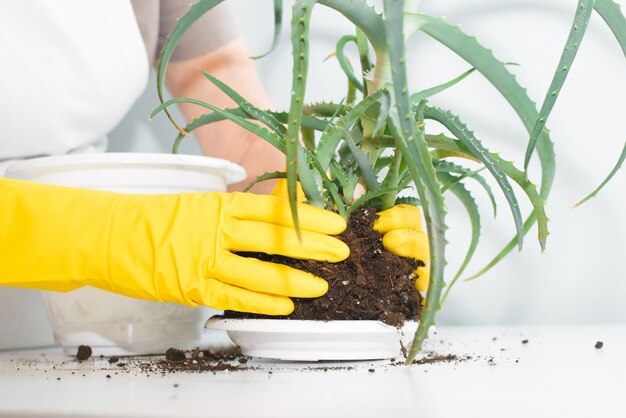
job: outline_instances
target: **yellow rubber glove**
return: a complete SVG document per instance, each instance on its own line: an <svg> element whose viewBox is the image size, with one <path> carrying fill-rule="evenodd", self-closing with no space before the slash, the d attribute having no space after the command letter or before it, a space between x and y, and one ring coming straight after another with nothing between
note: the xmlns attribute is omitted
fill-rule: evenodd
<svg viewBox="0 0 626 418"><path fill-rule="evenodd" d="M288 198L288 192L287 179L282 178L277 181L272 193L273 196L277 196L282 197L286 199ZM301 203L306 202L306 197L304 192L299 181L296 184L296 198L297 202Z"/></svg>
<svg viewBox="0 0 626 418"><path fill-rule="evenodd" d="M379 212L379 217L374 223L374 229L383 235L383 246L390 251L399 256L404 257L410 257L421 260L427 265L419 267L415 270L415 274L418 276L415 283L417 289L421 292L425 292L428 288L430 277L430 254L428 238L427 234L423 230L421 224L421 211L419 207L407 204L400 204L384 211Z"/></svg>
<svg viewBox="0 0 626 418"><path fill-rule="evenodd" d="M350 251L344 243L328 235L341 233L346 227L345 221L338 215L306 205L299 206L302 241L297 240L287 199L279 197L244 193L185 193L177 195L130 195L48 185L0 178L0 285L64 291L87 285L138 298L274 315L291 314L294 305L288 297L319 297L327 291L327 282L310 274L285 266L236 255L236 251L249 251L334 262L346 259Z"/></svg>

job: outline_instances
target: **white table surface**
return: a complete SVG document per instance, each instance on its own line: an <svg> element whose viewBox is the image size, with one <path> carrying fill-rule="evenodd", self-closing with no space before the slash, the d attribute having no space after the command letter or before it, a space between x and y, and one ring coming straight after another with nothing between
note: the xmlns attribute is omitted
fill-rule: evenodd
<svg viewBox="0 0 626 418"><path fill-rule="evenodd" d="M473 359L459 362L406 366L390 366L388 361L348 363L357 366L351 370L304 370L313 364L276 363L253 360L246 365L258 365L260 370L252 370L196 374L180 373L162 375L137 372L115 374L116 368L103 359L94 359L80 363L65 358L59 348L22 351L0 352L0 417L54 417L67 416L102 417L381 417L626 417L626 326L560 327L449 327L439 330L424 348L443 354L469 355ZM593 347L598 339L604 343L602 350ZM330 363L335 367L347 363Z"/></svg>

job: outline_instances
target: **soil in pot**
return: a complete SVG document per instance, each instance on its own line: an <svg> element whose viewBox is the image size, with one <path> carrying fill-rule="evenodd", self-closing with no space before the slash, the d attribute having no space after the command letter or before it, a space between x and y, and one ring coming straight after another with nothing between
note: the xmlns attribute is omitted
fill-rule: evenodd
<svg viewBox="0 0 626 418"><path fill-rule="evenodd" d="M385 249L382 244L382 236L371 228L377 216L374 208L356 210L351 217L346 230L339 236L351 249L349 258L339 263L329 263L310 260L301 260L261 253L239 253L243 255L286 265L312 273L327 280L329 284L329 290L323 297L310 299L294 297L295 311L287 317L258 315L230 311L226 311L224 316L230 318L256 318L310 320L378 320L394 326L400 326L407 320L418 320L420 316L422 296L414 286L415 277L413 273L418 266L424 265L423 261L400 257Z"/></svg>

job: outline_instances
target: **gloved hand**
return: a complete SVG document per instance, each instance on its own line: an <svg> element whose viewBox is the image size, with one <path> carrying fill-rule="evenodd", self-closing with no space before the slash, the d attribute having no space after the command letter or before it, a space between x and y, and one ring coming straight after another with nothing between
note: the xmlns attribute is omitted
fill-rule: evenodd
<svg viewBox="0 0 626 418"><path fill-rule="evenodd" d="M421 292L427 291L430 278L430 254L428 238L421 225L421 209L417 206L406 204L400 204L378 213L379 217L375 220L373 228L383 235L383 246L388 250L401 257L409 257L424 261L425 265L417 268L414 273L417 277L415 283L416 288ZM287 184L285 179L279 179L273 191L273 195L287 197ZM297 188L297 200L303 203L306 199L299 182Z"/></svg>
<svg viewBox="0 0 626 418"><path fill-rule="evenodd" d="M0 285L66 291L87 285L137 298L275 315L290 314L294 307L289 297L319 297L327 291L327 282L310 274L285 266L236 255L236 251L249 251L334 262L346 259L350 251L344 243L328 235L341 233L347 225L339 215L305 205L298 206L303 241L298 241L293 225L288 201L284 198L243 193L185 193L178 195L129 195L48 185L0 178Z"/></svg>
<svg viewBox="0 0 626 418"><path fill-rule="evenodd" d="M430 255L428 237L421 227L421 211L419 207L407 204L400 204L378 213L379 217L374 223L374 229L383 235L383 246L390 251L399 256L404 257L410 257L421 260L427 265L419 267L415 271L417 278L415 284L417 289L421 292L427 291L430 278Z"/></svg>

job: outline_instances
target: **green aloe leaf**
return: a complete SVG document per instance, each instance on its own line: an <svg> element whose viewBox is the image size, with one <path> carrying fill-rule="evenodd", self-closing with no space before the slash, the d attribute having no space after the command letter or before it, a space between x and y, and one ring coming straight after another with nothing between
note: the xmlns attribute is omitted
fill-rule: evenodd
<svg viewBox="0 0 626 418"><path fill-rule="evenodd" d="M353 68L346 56L344 51L345 45L349 42L354 42L356 45L356 37L352 35L344 35L338 42L336 46L336 57L344 73L347 77L352 85L357 89L363 93L363 84L359 79L354 73Z"/></svg>
<svg viewBox="0 0 626 418"><path fill-rule="evenodd" d="M335 160L331 160L329 167L330 172L334 179L338 182L342 189L343 196L350 196L350 198L354 195L354 191L357 183L358 183L358 177L353 171L349 170L344 170L340 164L340 163Z"/></svg>
<svg viewBox="0 0 626 418"><path fill-rule="evenodd" d="M342 196L339 192L338 187L326 174L325 170L322 169L320 164L316 157L311 153L307 151L307 155L308 159L318 172L321 179L325 187L329 194L331 199L335 206L334 208L333 208L331 204L329 209L334 209L341 215L344 216L346 211L345 203ZM343 175L342 179L345 179L347 176ZM343 173L342 170L338 170Z"/></svg>
<svg viewBox="0 0 626 418"><path fill-rule="evenodd" d="M480 162L465 145L456 139L448 137L442 133L434 135L426 133L425 138L429 147L435 149L434 151L443 152L447 156L455 156L471 160L476 162Z"/></svg>
<svg viewBox="0 0 626 418"><path fill-rule="evenodd" d="M301 136L304 147L310 151L314 151L315 149L315 133L314 129L305 127L306 126L301 126Z"/></svg>
<svg viewBox="0 0 626 418"><path fill-rule="evenodd" d="M398 190L395 188L390 188L388 189L381 189L369 191L354 201L346 210L344 216L347 220L353 212L362 206L369 201L373 199Z"/></svg>
<svg viewBox="0 0 626 418"><path fill-rule="evenodd" d="M467 168L451 162L438 160L436 164L437 171L440 172L459 174L459 180L468 177L477 181L483 188L486 192L491 202L493 208L494 218L497 214L497 204L492 190L485 178L478 174L477 173L478 170L471 170ZM481 170L485 168L486 167L482 167Z"/></svg>
<svg viewBox="0 0 626 418"><path fill-rule="evenodd" d="M244 111L253 118L261 122L279 135L283 137L286 133L285 126L279 122L272 114L258 108L253 105L233 89L221 81L204 70L200 69L205 78L206 78L223 92L230 98Z"/></svg>
<svg viewBox="0 0 626 418"><path fill-rule="evenodd" d="M378 135L384 128L386 122L389 116L390 109L391 103L391 99L389 95L383 95L380 101L380 105L378 111L378 116L372 133L372 137Z"/></svg>
<svg viewBox="0 0 626 418"><path fill-rule="evenodd" d="M446 191L455 184L464 180L469 177L472 178L482 178L479 173L486 168L484 166L476 170L468 170L457 176L454 176L453 182L444 183L442 186L442 192ZM437 170L439 165L435 164Z"/></svg>
<svg viewBox="0 0 626 418"><path fill-rule="evenodd" d="M548 228L548 220L545 210L545 200L537 190L537 186L528 179L524 172L516 168L512 162L504 160L495 153L494 157L499 165L507 176L517 183L523 190L533 206L533 211L523 225L524 231L526 234L537 220L538 228L538 238L540 242L545 242L549 233ZM485 273L499 262L514 246L516 242L512 241L502 251L483 268L477 273L465 280L472 280L480 276Z"/></svg>
<svg viewBox="0 0 626 418"><path fill-rule="evenodd" d="M402 167L402 161L403 159L401 151L395 148L392 160L385 166L388 167L388 172L384 179L381 188L399 188L400 184ZM397 193L390 193L387 195L383 196L382 201L380 206L380 210L385 210L391 208L396 204Z"/></svg>
<svg viewBox="0 0 626 418"><path fill-rule="evenodd" d="M345 134L360 118L367 109L377 103L383 94L388 94L385 90L381 89L369 95L357 104L344 115L338 118L333 125L330 125L328 130L323 133L318 144L317 157L323 169L327 169L335 154L340 141L344 138Z"/></svg>
<svg viewBox="0 0 626 418"><path fill-rule="evenodd" d="M282 0L274 0L274 30L272 43L268 51L260 55L252 57L254 60L259 59L264 57L270 54L275 50L278 45L280 37L282 26L282 14L283 4Z"/></svg>
<svg viewBox="0 0 626 418"><path fill-rule="evenodd" d="M207 114L203 114L195 118L185 126L183 132L179 132L173 143L172 150L172 154L178 154L180 145L185 138L187 138L189 133L200 127L223 120L228 120L221 114L212 112ZM230 114L244 118L249 118L248 114L239 108L228 108L223 110Z"/></svg>
<svg viewBox="0 0 626 418"><path fill-rule="evenodd" d="M430 327L434 325L436 313L440 308L440 295L444 285L445 249L446 211L444 202L423 131L415 122L408 94L406 67L406 49L403 29L404 23L403 2L399 0L389 0L384 2L384 24L387 40L395 100L395 108L391 114L392 121L388 124L412 175L426 221L431 252L431 277L425 307L406 361L410 363L422 346L423 341L427 338Z"/></svg>
<svg viewBox="0 0 626 418"><path fill-rule="evenodd" d="M298 147L298 177L300 184L309 204L316 207L323 208L324 206L324 200L321 188L321 184L319 184L318 179L322 180L321 176L325 177L325 173L323 171L317 172L313 170L311 166L314 165L314 159L309 151L302 147Z"/></svg>
<svg viewBox="0 0 626 418"><path fill-rule="evenodd" d="M385 30L382 16L377 13L374 7L368 4L367 0L319 0L316 2L335 10L343 15L362 31L372 45L375 51L382 51L386 50L387 46Z"/></svg>
<svg viewBox="0 0 626 418"><path fill-rule="evenodd" d="M440 122L471 151L473 155L479 159L487 168L491 173L505 196L512 212L517 232L518 246L521 251L524 234L522 216L520 211L518 202L512 187L506 176L495 160L492 153L484 147L481 143L459 118L448 111L445 111L435 107L426 107L424 111L425 118Z"/></svg>
<svg viewBox="0 0 626 418"><path fill-rule="evenodd" d="M164 103L164 83L166 71L174 50L182 37L192 24L195 22L207 12L225 0L200 0L191 5L187 13L178 19L177 23L168 36L161 50L157 66L157 91L160 102ZM172 123L181 134L187 134L184 130L174 119L167 109L164 110Z"/></svg>
<svg viewBox="0 0 626 418"><path fill-rule="evenodd" d="M267 126L283 138L286 134L286 130L283 124L270 113L254 106L238 93L215 77L203 70L201 70L205 77L227 95L243 110L251 117ZM309 166L307 158L298 158L298 164L299 176L302 188L311 205L319 207L323 207L323 199L322 194L315 180L315 175ZM303 153L303 149L297 149L300 157Z"/></svg>
<svg viewBox="0 0 626 418"><path fill-rule="evenodd" d="M575 58L589 22L593 9L594 0L579 0L577 9L571 29L556 70L540 111L531 132L525 156L524 169L527 173L528 166L540 134L545 127L546 123L564 83Z"/></svg>
<svg viewBox="0 0 626 418"><path fill-rule="evenodd" d="M304 106L303 113L306 115L313 115L323 117L331 117L342 116L346 114L352 107L348 105L343 104L343 102L339 103L327 102L319 102L317 103L307 104Z"/></svg>
<svg viewBox="0 0 626 418"><path fill-rule="evenodd" d="M376 160L374 168L375 172L378 173L383 169L389 167L392 163L394 159L394 156L383 156L385 157L380 157Z"/></svg>
<svg viewBox="0 0 626 418"><path fill-rule="evenodd" d="M369 191L370 190L377 190L381 187L378 182L376 174L368 159L368 157L361 149L357 147L349 133L346 133L345 138L344 136L346 142L359 167L364 181Z"/></svg>
<svg viewBox="0 0 626 418"><path fill-rule="evenodd" d="M251 182L247 185L243 192L247 192L248 191L256 184L264 181L277 179L281 179L286 178L286 173L284 172L280 172L276 171L278 172L271 172L265 173L257 177Z"/></svg>
<svg viewBox="0 0 626 418"><path fill-rule="evenodd" d="M363 93L366 95L369 93L367 89L367 84L365 79L365 75L369 73L373 67L373 64L370 55L369 43L365 35L362 30L357 27L355 33L360 62L361 63L362 83L364 87Z"/></svg>
<svg viewBox="0 0 626 418"><path fill-rule="evenodd" d="M584 203L590 199L596 196L599 192L613 177L621 167L623 163L626 158L626 143L625 143L621 153L616 164L613 168L609 174L601 184L591 193L583 199L577 203L574 207L576 207Z"/></svg>
<svg viewBox="0 0 626 418"><path fill-rule="evenodd" d="M441 299L441 304L443 304L449 293L452 287L463 273L474 255L479 242L481 230L480 216L477 205L474 198L462 182L456 182L450 187L450 191L456 196L463 205L467 212L470 220L471 228L471 241L463 261L457 272L451 281ZM438 171L438 176L441 181L450 183L456 178L444 171Z"/></svg>
<svg viewBox="0 0 626 418"><path fill-rule="evenodd" d="M195 118L184 127L185 134L179 133L174 142L172 152L176 154L183 139L187 137L187 134L203 126L228 119L221 114L213 112L201 115ZM328 125L328 121L311 116L303 116L302 121L302 127L313 129L319 131L323 131L327 129ZM239 108L226 108L228 109L223 109L226 113L241 117L242 118L253 119L248 113ZM282 124L286 124L288 117L287 112L278 112L267 110L263 111L271 115Z"/></svg>
<svg viewBox="0 0 626 418"><path fill-rule="evenodd" d="M421 203L419 199L414 197L407 196L403 196L401 197L397 197L395 203L396 205L401 204L410 204L416 206L421 206Z"/></svg>
<svg viewBox="0 0 626 418"><path fill-rule="evenodd" d="M249 121L245 117L240 116L237 112L232 112L228 109L221 109L211 104L199 100L188 98L177 98L175 99L171 99L163 103L153 110L150 117L154 117L159 112L176 103L189 103L201 106L211 110L224 119L230 120L245 129L251 132L265 140L284 153L287 150L283 139L275 133L270 131L263 127Z"/></svg>
<svg viewBox="0 0 626 418"><path fill-rule="evenodd" d="M297 208L297 179L299 150L301 147L299 141L299 134L303 113L308 67L309 39L308 32L311 14L315 0L298 0L294 3L291 27L291 34L293 65L291 100L287 125L286 143L287 177L287 192L295 229L299 237L301 236Z"/></svg>
<svg viewBox="0 0 626 418"><path fill-rule="evenodd" d="M620 5L611 0L595 0L594 7L595 11L599 14L612 31L624 54L626 57L626 19L620 8Z"/></svg>
<svg viewBox="0 0 626 418"><path fill-rule="evenodd" d="M459 76L449 81L427 89L418 92L411 95L410 98L411 102L416 104L420 101L426 99L447 89L453 86L461 81L475 71L475 68L471 68Z"/></svg>
<svg viewBox="0 0 626 418"><path fill-rule="evenodd" d="M622 50L625 57L626 57L626 18L622 12L621 13L620 5L611 0L596 0L594 4L595 11L599 14L612 31ZM576 207L589 199L597 195L600 190L606 185L620 168L624 160L626 152L626 144L616 164L606 179L589 195L577 204Z"/></svg>

